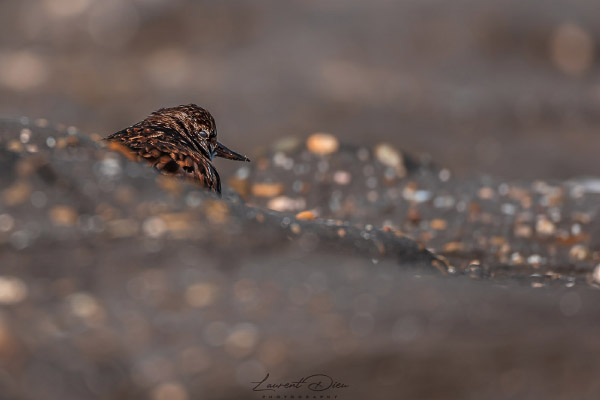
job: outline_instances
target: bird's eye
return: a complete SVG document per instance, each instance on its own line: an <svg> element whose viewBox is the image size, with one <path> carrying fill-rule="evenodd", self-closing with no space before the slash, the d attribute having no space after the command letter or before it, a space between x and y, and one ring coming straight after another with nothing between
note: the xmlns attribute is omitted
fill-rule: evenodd
<svg viewBox="0 0 600 400"><path fill-rule="evenodd" d="M201 131L200 134L200 136L204 138L208 138L208 133L205 131Z"/></svg>

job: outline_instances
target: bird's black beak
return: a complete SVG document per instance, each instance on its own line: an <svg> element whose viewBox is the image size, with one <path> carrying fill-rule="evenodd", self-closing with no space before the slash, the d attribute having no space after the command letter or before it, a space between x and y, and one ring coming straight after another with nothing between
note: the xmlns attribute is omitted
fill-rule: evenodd
<svg viewBox="0 0 600 400"><path fill-rule="evenodd" d="M214 155L218 157L226 158L227 159L241 161L245 161L249 162L250 160L249 158L243 155L237 153L231 150L225 146L218 142L217 141L217 145L214 151Z"/></svg>

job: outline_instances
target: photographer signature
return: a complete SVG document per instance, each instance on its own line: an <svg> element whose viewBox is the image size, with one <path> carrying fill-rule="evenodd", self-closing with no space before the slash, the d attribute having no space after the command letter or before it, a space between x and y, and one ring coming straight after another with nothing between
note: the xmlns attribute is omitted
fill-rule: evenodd
<svg viewBox="0 0 600 400"><path fill-rule="evenodd" d="M348 388L350 385L335 381L330 376L323 374L315 374L305 377L303 377L295 381L287 382L268 383L267 381L270 375L268 372L267 375L261 381L251 382L253 384L257 384L253 387L253 391L275 391L278 389L299 389L306 388L315 392L328 390L329 389L339 389Z"/></svg>

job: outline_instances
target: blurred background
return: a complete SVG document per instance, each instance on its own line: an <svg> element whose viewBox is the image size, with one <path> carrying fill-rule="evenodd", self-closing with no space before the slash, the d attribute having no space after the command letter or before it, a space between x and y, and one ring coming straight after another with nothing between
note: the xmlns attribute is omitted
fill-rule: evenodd
<svg viewBox="0 0 600 400"><path fill-rule="evenodd" d="M0 117L27 116L77 126L83 130L106 135L137 122L157 108L193 102L209 109L215 116L223 143L248 155L281 137L327 131L355 144L386 141L411 152L431 154L434 159L462 174L486 172L508 178L559 178L598 173L600 85L598 54L600 39L600 2L592 0L508 0L500 2L472 0L391 1L387 0L252 1L248 0L1 0L0 5ZM218 166L226 171L236 166L225 162Z"/></svg>

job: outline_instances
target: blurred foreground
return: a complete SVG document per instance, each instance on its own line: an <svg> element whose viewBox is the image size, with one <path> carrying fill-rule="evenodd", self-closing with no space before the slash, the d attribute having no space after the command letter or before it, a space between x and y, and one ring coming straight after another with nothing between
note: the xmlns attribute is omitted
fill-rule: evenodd
<svg viewBox="0 0 600 400"><path fill-rule="evenodd" d="M315 374L338 384L318 394L340 399L387 398L490 399L597 398L600 390L596 377L600 372L598 307L598 272L598 253L586 247L598 241L596 194L583 191L574 199L569 191L557 198L560 182L539 192L519 188L520 200L530 195L537 211L560 210L564 216L553 232L520 220L529 203L495 208L496 201L511 203L510 196L481 189L489 180L460 183L433 166L410 157L396 158L393 152L354 151L352 146L322 148L311 143L257 159L254 171L239 170L231 182L246 198L286 205L292 201L281 194L299 187L305 205L314 209L299 215L249 205L228 187L222 199L112 152L73 129L55 129L44 122L21 120L0 123L2 186L0 216L0 399L222 399L314 396L309 383L266 393L253 390L268 375L271 383L294 382ZM452 266L404 235L401 227L437 250L447 241L465 246L448 253ZM537 231L526 239L507 234L503 244L493 240L494 231L503 232L514 223L533 225ZM562 244L560 233L572 217L589 211L588 222L578 222L578 233ZM452 195L482 203L475 213L447 201ZM403 188L401 198L380 209L378 201L391 202L394 188ZM530 257L502 259L506 248ZM417 222L405 206L416 207L421 216ZM586 249L574 260L570 246ZM407 220L402 227L381 220ZM389 187L379 173L396 182ZM481 261L465 261L463 252Z"/></svg>

